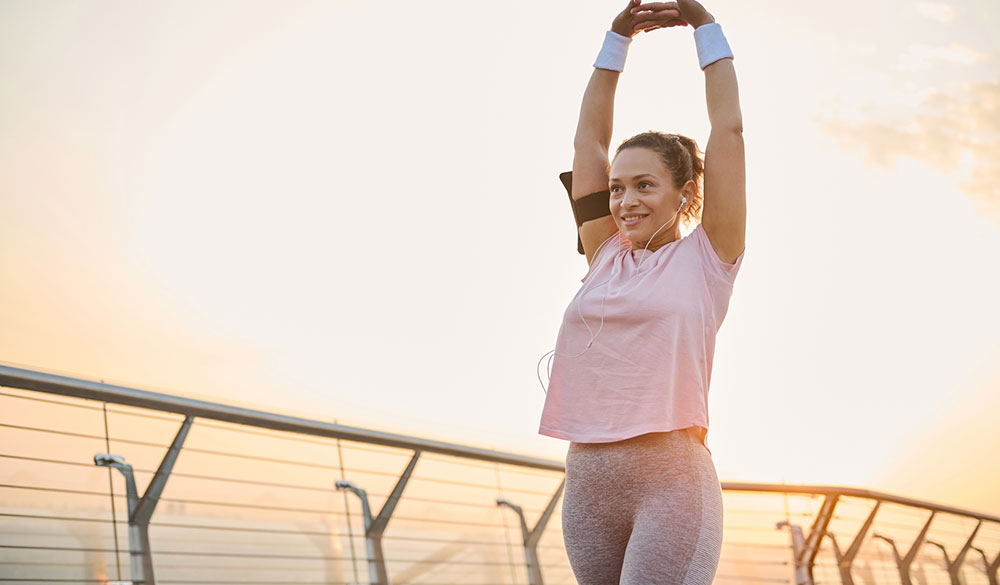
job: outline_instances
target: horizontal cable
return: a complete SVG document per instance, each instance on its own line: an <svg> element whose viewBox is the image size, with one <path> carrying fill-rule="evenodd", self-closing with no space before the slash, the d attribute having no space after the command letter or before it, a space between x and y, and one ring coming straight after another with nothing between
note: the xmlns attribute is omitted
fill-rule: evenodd
<svg viewBox="0 0 1000 585"><path fill-rule="evenodd" d="M345 536L341 534L321 531L291 530L226 526L213 526L159 522L151 522L150 527L173 527L177 528L258 533L330 536ZM460 540L441 538L397 536L385 534L383 540L399 540L404 541L450 543L455 544L469 544L493 546L507 546L502 542ZM77 521L89 522L112 523L111 519L64 517L22 514L0 513L0 517L17 517L35 519ZM563 548L556 545L539 545L539 548ZM484 525L489 528L498 528L493 525ZM121 520L116 524L125 524ZM364 536L356 536L357 540Z"/></svg>
<svg viewBox="0 0 1000 585"><path fill-rule="evenodd" d="M723 556L720 561L721 562L738 564L743 563L755 565L767 565L786 566L791 564L791 561L773 561L750 559L727 559ZM787 551L792 552L791 547Z"/></svg>
<svg viewBox="0 0 1000 585"><path fill-rule="evenodd" d="M93 522L108 523L112 523L113 519L68 517L62 516L30 515L32 514L4 513L0 513L0 517L13 517L37 519L45 519L69 521Z"/></svg>
<svg viewBox="0 0 1000 585"><path fill-rule="evenodd" d="M22 486L10 484L0 484L0 488L17 489L63 493L71 493L81 495L87 495L107 497L111 495L109 492L97 492L71 489L67 488L52 488L44 487Z"/></svg>
<svg viewBox="0 0 1000 585"><path fill-rule="evenodd" d="M105 579L30 579L26 577L16 578L0 577L0 583L8 583L12 582L25 583L98 583L107 584L109 580Z"/></svg>
<svg viewBox="0 0 1000 585"><path fill-rule="evenodd" d="M198 529L255 533L287 534L296 535L332 536L344 536L339 533L321 531L277 529L224 526L210 526L186 524L151 522L150 526L190 529ZM505 542L497 542L474 540L465 540L423 537L395 536L386 532L382 540L391 540L464 544L472 544L496 546L506 546Z"/></svg>
<svg viewBox="0 0 1000 585"><path fill-rule="evenodd" d="M16 425L5 423L0 423L0 428L9 428L23 430L35 431L74 437L79 438L89 438L99 440L103 440L106 438L102 435L94 435L49 429L31 427L20 425Z"/></svg>
<svg viewBox="0 0 1000 585"><path fill-rule="evenodd" d="M10 545L0 544L0 549L12 549L35 550L56 550L76 552L92 552L115 553L115 549L108 549L88 547L60 547L52 546L30 545ZM128 552L127 550L122 552Z"/></svg>
<svg viewBox="0 0 1000 585"><path fill-rule="evenodd" d="M223 558L285 559L306 560L329 560L354 561L355 557L345 556L309 555L275 554L208 552L157 550L155 555L173 556ZM386 563L398 563L421 564L433 563L441 565L488 566L521 566L521 564L502 561L453 561L433 559L395 559L387 558ZM95 552L114 553L116 549L105 549L89 547L65 547L30 545L0 545L4 549L61 551L78 552Z"/></svg>
<svg viewBox="0 0 1000 585"><path fill-rule="evenodd" d="M184 447L183 451L250 460L308 467L312 469L316 468L340 472L340 466L326 465L313 462L291 461L284 459L280 459L188 447ZM102 435L95 435L50 429L0 423L1 427L55 434L80 438L86 438L103 441L107 439ZM423 481L493 490L497 489L495 485L464 482L445 479L416 477L412 477L411 481ZM166 449L170 445L113 437L109 437L107 440L121 443L161 448ZM345 472L366 474L397 478L400 476L395 473L345 468ZM551 495L550 492L512 488L508 488L504 491L533 495Z"/></svg>
<svg viewBox="0 0 1000 585"><path fill-rule="evenodd" d="M347 513L334 510L321 510L306 508L296 508L280 506L269 506L258 504L254 504L208 501L161 497L158 501L198 505L215 506L246 509L253 509L275 511L346 516ZM34 486L24 486L9 484L0 484L0 488L17 489L61 493L70 493L79 495L100 496L107 497L112 495L108 492L78 490L66 488L54 488ZM478 523L455 520L431 519L403 516L393 516L393 520L400 520L460 525L482 527L498 527L496 524Z"/></svg>
<svg viewBox="0 0 1000 585"><path fill-rule="evenodd" d="M780 578L776 577L772 578L752 576L734 575L716 574L715 579L733 579L741 581L747 581L771 583L792 583L791 579L787 578Z"/></svg>
<svg viewBox="0 0 1000 585"><path fill-rule="evenodd" d="M51 463L67 465L80 466L90 468L94 468L97 466L92 462L86 463L75 461L59 460L36 457L24 456L0 453L0 458L5 458L30 461L36 462Z"/></svg>
<svg viewBox="0 0 1000 585"><path fill-rule="evenodd" d="M92 568L92 563L74 563L64 562L42 561L44 562L37 561L33 562L31 561L0 561L0 565L27 566L54 567L85 567Z"/></svg>
<svg viewBox="0 0 1000 585"><path fill-rule="evenodd" d="M323 581L304 581L300 580L290 581L250 581L242 579L238 581L210 580L206 580L200 579L196 581L180 580L165 580L157 578L157 583L170 584L168 583L185 584L224 585L232 584L235 585L357 585L357 582L353 581L346 582L322 580Z"/></svg>
<svg viewBox="0 0 1000 585"><path fill-rule="evenodd" d="M25 396L3 392L0 392L0 396L4 396L7 397L54 404L90 410L101 411L102 407L80 404L76 404L67 402L63 402L51 399L31 396Z"/></svg>
<svg viewBox="0 0 1000 585"><path fill-rule="evenodd" d="M261 430L252 430L244 425L236 425L243 428L234 428L199 420L198 424L202 427L285 440L290 436L296 441L324 446L333 446L335 439L324 440L310 437L298 436L293 432L283 434ZM349 450L362 451L383 454L397 454L411 450L405 449L380 448L352 441L346 441L345 448ZM48 399L4 393L0 394L4 396L98 411L103 411L101 407L76 404ZM171 422L180 422L184 419L179 415L175 418L144 413L124 411L111 408L107 412L117 414ZM515 473L530 475L537 477L547 477L546 472L526 468ZM463 465L492 470L492 464L474 462L463 462ZM426 459L447 463L452 461L436 454L423 454ZM125 442L125 439L111 439ZM169 445L156 445L164 447ZM510 467L517 468L506 464Z"/></svg>

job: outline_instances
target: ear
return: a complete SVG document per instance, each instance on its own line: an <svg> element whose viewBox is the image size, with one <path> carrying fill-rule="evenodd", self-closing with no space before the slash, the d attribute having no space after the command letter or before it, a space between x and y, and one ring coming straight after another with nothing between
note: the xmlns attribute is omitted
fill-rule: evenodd
<svg viewBox="0 0 1000 585"><path fill-rule="evenodd" d="M684 208L686 210L691 208L697 189L697 185L694 180L688 180L682 188L681 191L681 195L687 199Z"/></svg>

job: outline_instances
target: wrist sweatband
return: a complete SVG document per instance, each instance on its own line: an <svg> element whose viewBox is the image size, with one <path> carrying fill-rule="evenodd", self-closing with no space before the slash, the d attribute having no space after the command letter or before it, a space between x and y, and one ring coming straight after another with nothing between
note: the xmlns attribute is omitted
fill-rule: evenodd
<svg viewBox="0 0 1000 585"><path fill-rule="evenodd" d="M694 30L694 34L699 62L702 71L709 65L719 60L726 58L733 58L733 54L719 24L715 22L711 22L700 26Z"/></svg>
<svg viewBox="0 0 1000 585"><path fill-rule="evenodd" d="M609 204L610 198L610 191L606 190L590 194L577 200L572 198L572 171L560 173L559 177L569 196L574 218L578 228L588 221L611 215ZM578 230L578 253L586 254Z"/></svg>
<svg viewBox="0 0 1000 585"><path fill-rule="evenodd" d="M612 31L608 30L605 37L604 43L600 51L594 64L594 68L599 68L621 72L623 70L628 49L632 39L618 34Z"/></svg>

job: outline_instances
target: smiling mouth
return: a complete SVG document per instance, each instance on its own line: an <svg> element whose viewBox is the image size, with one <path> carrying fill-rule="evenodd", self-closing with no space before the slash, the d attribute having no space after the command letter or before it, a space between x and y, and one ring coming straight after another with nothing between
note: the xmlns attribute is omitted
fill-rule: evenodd
<svg viewBox="0 0 1000 585"><path fill-rule="evenodd" d="M630 227L637 224L643 219L650 214L645 214L643 215L633 215L623 216L622 218L623 224Z"/></svg>

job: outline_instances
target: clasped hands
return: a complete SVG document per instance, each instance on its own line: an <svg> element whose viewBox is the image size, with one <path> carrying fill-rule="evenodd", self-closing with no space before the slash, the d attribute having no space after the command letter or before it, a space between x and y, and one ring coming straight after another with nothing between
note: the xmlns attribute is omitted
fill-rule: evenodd
<svg viewBox="0 0 1000 585"><path fill-rule="evenodd" d="M640 32L648 32L652 30L677 26L691 26L695 28L707 23L714 22L714 18L697 0L678 0L674 2L653 2L642 4L642 0L629 0L625 9L615 17L611 27L611 31L630 38Z"/></svg>

